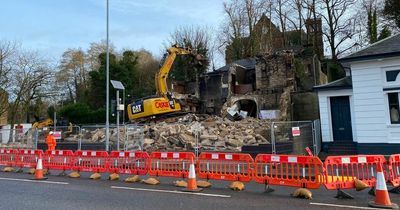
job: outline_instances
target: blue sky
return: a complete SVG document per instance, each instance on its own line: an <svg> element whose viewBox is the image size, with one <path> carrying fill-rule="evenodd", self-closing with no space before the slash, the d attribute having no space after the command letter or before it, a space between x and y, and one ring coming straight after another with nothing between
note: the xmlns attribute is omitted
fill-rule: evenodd
<svg viewBox="0 0 400 210"><path fill-rule="evenodd" d="M63 51L69 48L87 48L91 42L97 42L105 38L105 22L106 0L1 0L0 9L0 39L19 41L24 48L34 50L51 59L58 60ZM164 43L177 27L195 25L207 26L216 29L220 26L223 15L222 0L203 0L199 1L171 0L110 0L110 39L119 51L123 48L136 49L145 48L158 56L162 55Z"/></svg>

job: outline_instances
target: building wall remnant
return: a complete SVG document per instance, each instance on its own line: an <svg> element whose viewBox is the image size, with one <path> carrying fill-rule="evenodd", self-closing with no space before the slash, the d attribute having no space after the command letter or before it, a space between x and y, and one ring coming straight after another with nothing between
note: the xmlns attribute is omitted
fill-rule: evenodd
<svg viewBox="0 0 400 210"><path fill-rule="evenodd" d="M325 75L315 66L315 56L303 56L302 51L296 52L289 50L283 50L272 53L268 53L258 56L253 66L245 66L234 63L224 68L224 72L213 72L208 74L208 87L211 81L215 83L205 91L200 94L208 108L212 107L213 113L219 113L224 116L229 107L236 107L240 110L246 111L250 116L254 109L256 114L252 117L260 117L261 111L274 111L274 113L280 113L276 120L312 120L318 118L318 108L315 94L311 88L320 81L320 77ZM218 87L222 87L221 77L227 78L224 95L219 92ZM212 77L216 77L216 79L209 79ZM224 107L219 107L222 103Z"/></svg>

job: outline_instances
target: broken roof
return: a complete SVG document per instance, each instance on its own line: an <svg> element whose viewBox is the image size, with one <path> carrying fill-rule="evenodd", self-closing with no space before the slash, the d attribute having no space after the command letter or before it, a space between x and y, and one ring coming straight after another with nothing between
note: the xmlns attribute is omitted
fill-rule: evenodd
<svg viewBox="0 0 400 210"><path fill-rule="evenodd" d="M322 85L316 86L315 85L313 89L318 91L329 90L349 89L352 89L352 80L351 76L346 76L346 77L339 79L329 83Z"/></svg>
<svg viewBox="0 0 400 210"><path fill-rule="evenodd" d="M399 56L400 56L400 33L392 36L379 41L367 47L349 55L343 58L339 59L340 62L347 62L365 60L390 57Z"/></svg>
<svg viewBox="0 0 400 210"><path fill-rule="evenodd" d="M216 71L222 72L223 71L228 71L231 66L235 64L238 65L247 70L251 69L255 69L256 63L256 59L254 58L245 58L247 59L243 59L237 60L231 63L220 68L215 70Z"/></svg>

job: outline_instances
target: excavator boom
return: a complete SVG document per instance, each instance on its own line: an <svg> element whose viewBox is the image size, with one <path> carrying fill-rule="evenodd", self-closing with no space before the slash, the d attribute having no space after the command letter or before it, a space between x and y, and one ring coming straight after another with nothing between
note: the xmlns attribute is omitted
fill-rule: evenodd
<svg viewBox="0 0 400 210"><path fill-rule="evenodd" d="M159 71L156 75L155 79L157 91L157 95L162 97L167 95L168 91L167 83L166 80L171 69L175 59L177 55L188 55L192 54L192 50L189 48L183 48L175 45L173 46L167 50L168 54L162 66Z"/></svg>
<svg viewBox="0 0 400 210"><path fill-rule="evenodd" d="M167 55L165 58L164 62L159 71L155 76L155 81L157 93L157 97L148 97L140 99L131 104L128 105L128 116L130 120L135 120L143 118L152 117L157 115L173 113L181 111L181 106L172 96L168 91L167 82L166 80L174 62L178 54L179 55L191 55L196 60L200 61L204 58L200 55L195 55L190 48L185 48L174 45L167 50Z"/></svg>

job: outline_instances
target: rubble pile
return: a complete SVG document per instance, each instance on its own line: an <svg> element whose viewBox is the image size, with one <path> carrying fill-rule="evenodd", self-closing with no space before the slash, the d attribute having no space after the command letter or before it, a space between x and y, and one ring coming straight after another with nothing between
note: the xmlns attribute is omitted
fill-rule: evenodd
<svg viewBox="0 0 400 210"><path fill-rule="evenodd" d="M227 118L222 118L217 116L188 114L187 115L170 119L166 121L140 126L135 129L128 129L126 132L123 126L120 127L120 146L129 150L162 151L184 151L196 149L196 136L198 140L198 147L204 151L241 151L242 146L247 145L270 144L270 121L257 119L248 117L240 121L232 121ZM95 142L99 143L105 141L105 128L97 128L95 129L82 131L82 142ZM110 143L115 145L117 141L117 128L110 128ZM64 138L67 141L78 141L79 135L71 135Z"/></svg>
<svg viewBox="0 0 400 210"><path fill-rule="evenodd" d="M32 148L33 150L34 146L33 144L28 144L20 142L9 142L11 143L1 144L0 143L0 148L10 148L17 149L28 148Z"/></svg>
<svg viewBox="0 0 400 210"><path fill-rule="evenodd" d="M160 123L152 125L148 125L144 126L144 138L142 146L145 151L174 151L191 150L196 147L196 136L197 138L200 149L206 151L241 151L241 146L248 145L269 144L268 138L270 122L251 118L247 118L240 121L230 121L229 119L206 115L200 116L190 114L183 117L174 123Z"/></svg>

